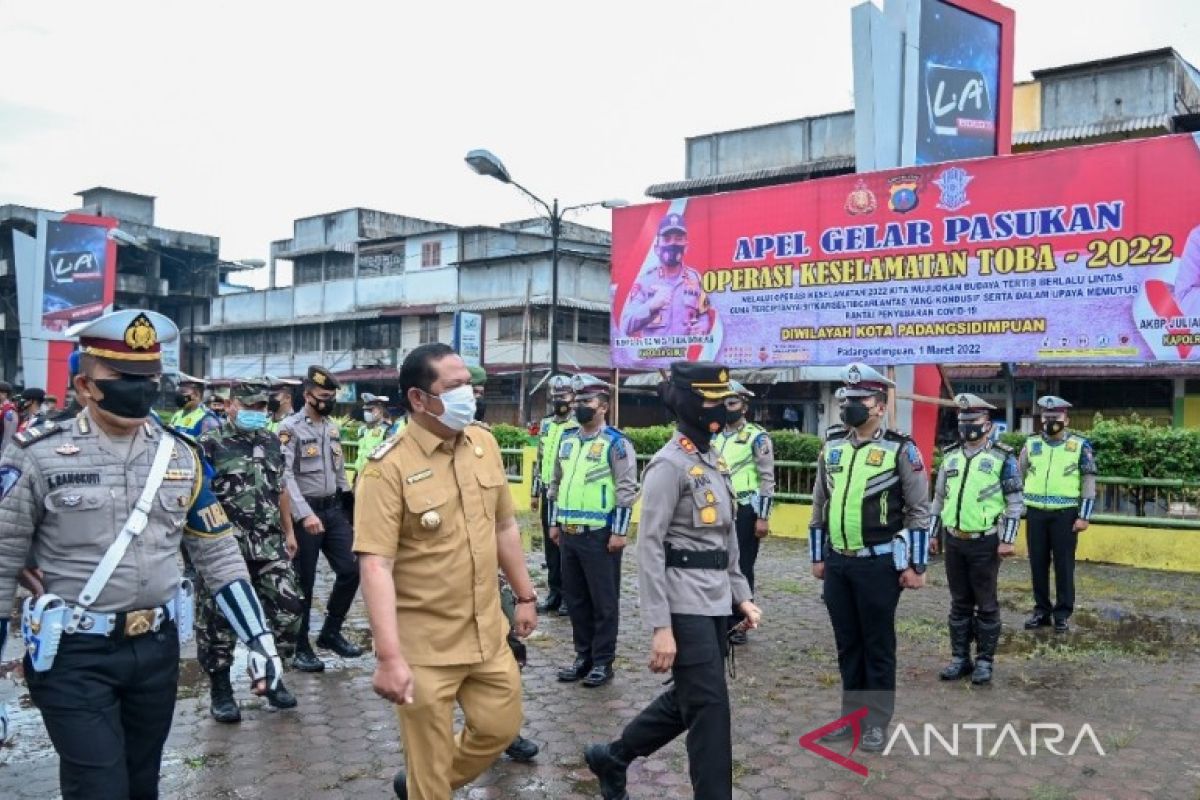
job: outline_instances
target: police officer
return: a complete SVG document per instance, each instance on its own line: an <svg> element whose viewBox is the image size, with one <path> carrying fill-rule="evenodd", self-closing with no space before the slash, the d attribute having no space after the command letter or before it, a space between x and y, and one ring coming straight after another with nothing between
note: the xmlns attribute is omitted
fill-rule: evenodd
<svg viewBox="0 0 1200 800"><path fill-rule="evenodd" d="M771 438L763 428L747 420L748 402L755 395L738 381L730 381L731 388L738 394L725 400L727 420L724 430L713 438L714 447L730 468L737 503L737 527L741 571L753 592L755 584L754 571L761 540L769 535L769 518L772 507L775 483L773 450ZM737 625L742 618L735 612L730 644L742 645L747 641L745 629Z"/></svg>
<svg viewBox="0 0 1200 800"><path fill-rule="evenodd" d="M736 506L727 465L711 445L711 438L725 426L724 399L734 396L725 367L709 362L678 362L672 365L669 382L659 388L664 402L677 419L677 430L669 442L656 454L643 472L643 492L652 502L644 503L638 543L639 586L643 618L653 631L650 669L657 673L672 672L673 684L626 726L617 741L589 746L584 753L588 766L597 777L605 800L626 799L626 770L635 757L651 755L685 731L693 796L701 800L728 800L732 794L731 714L725 675L729 610L736 606L746 617L745 626L756 627L761 616L739 567L735 521Z"/></svg>
<svg viewBox="0 0 1200 800"><path fill-rule="evenodd" d="M660 265L652 271L641 275L631 288L623 315L621 328L627 336L676 336L705 335L711 332L716 320L716 312L703 288L699 272L683 263L689 241L683 215L671 212L664 216L659 225L655 248Z"/></svg>
<svg viewBox="0 0 1200 800"><path fill-rule="evenodd" d="M20 422L17 430L23 430L40 424L46 420L42 408L45 398L45 393L42 388L23 388L19 398L19 410Z"/></svg>
<svg viewBox="0 0 1200 800"><path fill-rule="evenodd" d="M229 419L219 428L202 435L199 441L201 451L215 471L212 488L230 521L253 585L264 609L282 659L293 657L305 603L290 559L298 552L284 482L284 456L277 436L266 430L268 389L264 380L240 380L232 387ZM197 658L211 681L210 713L218 722L235 723L241 719L229 679L236 640L232 628L218 610L213 596L202 583L197 620ZM298 703L281 681L266 696L271 707L293 709Z"/></svg>
<svg viewBox="0 0 1200 800"><path fill-rule="evenodd" d="M467 367L451 347L437 343L418 346L408 354L400 371L401 396L412 412L410 425L371 454L360 483L355 522L355 548L362 560L364 590L378 661L373 681L375 692L397 705L407 769L393 780L397 796L419 800L449 800L451 791L475 779L515 740L522 719L520 675L512 653L505 643L505 626L496 583L497 570L501 568L515 591L515 626L518 637L526 637L536 625L536 604L496 437L484 427L473 423L476 405ZM454 732L454 703L461 706L466 723L457 737Z"/></svg>
<svg viewBox="0 0 1200 800"><path fill-rule="evenodd" d="M0 455L7 448L12 438L16 433L19 423L19 416L16 406L11 399L13 388L8 382L0 380Z"/></svg>
<svg viewBox="0 0 1200 800"><path fill-rule="evenodd" d="M303 672L320 672L326 667L312 652L308 634L313 592L319 555L323 552L336 577L326 608L326 618L316 644L347 658L362 656L362 649L342 636L341 629L359 586L359 570L353 551L353 532L347 514L352 496L346 475L338 427L328 420L340 383L324 367L309 366L304 387L305 406L282 422L278 433L285 457L285 479L294 520L301 523L303 530L297 534L299 548L295 562L304 598L304 606L293 665Z"/></svg>
<svg viewBox="0 0 1200 800"><path fill-rule="evenodd" d="M930 552L938 552L938 528L945 533L945 565L952 601L949 621L952 661L939 673L942 680L955 680L970 676L973 684L990 683L1001 626L996 584L1001 561L1012 554L1023 509L1021 476L1014 450L991 438L993 405L972 394L959 394L954 398L958 408L959 444L946 449L937 479L931 514L933 521ZM971 657L971 638L977 643L974 664Z"/></svg>
<svg viewBox="0 0 1200 800"><path fill-rule="evenodd" d="M563 604L562 591L561 556L559 547L550 536L551 520L549 516L551 506L545 497L552 482L560 443L564 436L578 429L579 424L574 415L573 407L575 398L569 375L554 375L549 380L550 400L553 412L539 423L539 436L536 457L534 462L531 504L533 510L539 512L543 535L543 546L547 576L548 593L544 601L538 608L539 612L558 611L561 616L569 612Z"/></svg>
<svg viewBox="0 0 1200 800"><path fill-rule="evenodd" d="M360 475L370 453L388 437L392 423L388 410L390 398L363 392L363 407L364 427L359 436L357 455L352 469L356 477Z"/></svg>
<svg viewBox="0 0 1200 800"><path fill-rule="evenodd" d="M217 388L212 391L207 400L207 405L212 414L214 414L220 424L226 422L227 413L226 404L228 397L228 388Z"/></svg>
<svg viewBox="0 0 1200 800"><path fill-rule="evenodd" d="M558 679L566 683L582 680L584 687L599 687L612 679L619 624L621 561L637 492L636 455L632 444L622 432L606 424L612 387L594 376L579 374L571 380L576 400L574 412L581 427L563 436L547 500L551 505L551 537L561 551L562 589L572 624L575 659L573 664L558 671Z"/></svg>
<svg viewBox="0 0 1200 800"><path fill-rule="evenodd" d="M882 751L893 712L896 670L895 612L903 588L918 589L924 585L928 548L929 505L928 480L921 456L911 437L884 427L889 390L895 384L867 364L853 363L843 370L843 387L837 391L841 419L847 427L846 436L827 439L820 454L813 494L813 517L809 533L813 576L823 581L823 596L834 631L843 688L842 713L847 716L864 706L868 709L860 747L869 753ZM843 726L823 738L834 742L854 735L851 726Z"/></svg>
<svg viewBox="0 0 1200 800"><path fill-rule="evenodd" d="M18 574L30 555L37 562L44 595L27 606L30 640L23 673L60 760L60 791L65 800L96 800L157 797L161 753L171 726L179 672L179 633L175 622L185 608L177 557L182 542L240 638L249 647L252 678L260 695L276 686L282 667L228 522L212 491L203 461L190 444L149 421L148 414L161 386L161 343L175 340L178 330L168 318L154 312L131 309L111 313L68 330L82 345L81 367L72 383L86 410L67 423L49 422L16 435L0 462L0 608L13 599ZM49 640L63 630L52 664L47 665ZM8 623L7 613L0 618L0 646Z"/></svg>
<svg viewBox="0 0 1200 800"><path fill-rule="evenodd" d="M179 372L174 400L179 408L169 423L172 428L193 438L197 438L202 434L219 427L220 422L214 413L202 402L206 381Z"/></svg>
<svg viewBox="0 0 1200 800"><path fill-rule="evenodd" d="M1074 568L1078 534L1088 528L1094 505L1096 492L1096 467L1094 453L1087 439L1068 429L1070 403L1056 396L1044 396L1037 401L1042 425L1042 432L1028 439L1020 452L1019 462L1024 481L1029 556L1035 607L1025 623L1026 630L1053 624L1056 632L1069 632L1069 620L1074 608ZM1049 571L1052 560L1055 574L1056 602L1051 606L1049 587Z"/></svg>
<svg viewBox="0 0 1200 800"><path fill-rule="evenodd" d="M265 379L271 392L267 407L270 418L267 428L270 432L277 434L282 421L294 413L293 394L301 385L301 381L295 379L283 378L267 375Z"/></svg>

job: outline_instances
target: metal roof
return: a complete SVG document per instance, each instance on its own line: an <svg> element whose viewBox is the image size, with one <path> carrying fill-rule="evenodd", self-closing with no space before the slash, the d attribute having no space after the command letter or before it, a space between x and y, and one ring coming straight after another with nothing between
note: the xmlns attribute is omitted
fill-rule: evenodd
<svg viewBox="0 0 1200 800"><path fill-rule="evenodd" d="M1061 142L1093 139L1097 137L1126 133L1150 131L1172 132L1172 114L1159 114L1126 119L1059 128L1031 131L1014 134L1013 144L1018 147Z"/></svg>
<svg viewBox="0 0 1200 800"><path fill-rule="evenodd" d="M661 199L671 199L696 194L708 194L756 187L788 181L842 174L855 171L855 160L853 156L841 156L766 169L718 175L652 185L644 192L649 196Z"/></svg>

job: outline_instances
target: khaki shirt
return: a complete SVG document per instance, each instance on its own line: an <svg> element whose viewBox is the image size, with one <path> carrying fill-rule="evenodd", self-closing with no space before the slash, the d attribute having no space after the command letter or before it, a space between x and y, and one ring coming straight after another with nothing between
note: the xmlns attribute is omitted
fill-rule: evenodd
<svg viewBox="0 0 1200 800"><path fill-rule="evenodd" d="M669 442L656 454L643 472L642 489L644 499L638 541L639 588L642 616L651 629L671 626L671 614L682 614L720 617L729 615L733 606L753 597L748 583L740 571L736 528L736 504L727 467L714 448L701 454L693 443L677 431ZM728 570L667 568L665 551L667 543L676 550L727 550L729 561Z"/></svg>
<svg viewBox="0 0 1200 800"><path fill-rule="evenodd" d="M285 419L280 425L278 435L283 448L285 465L285 483L289 496L293 518L300 520L314 513L305 498L324 498L335 494L338 490L349 491L350 486L345 474L345 467L338 426L325 418L314 423L302 409Z"/></svg>
<svg viewBox="0 0 1200 800"><path fill-rule="evenodd" d="M161 437L172 435L153 422L144 423L130 439L111 439L84 412L72 420L44 425L19 435L33 440L22 447L14 443L0 461L0 608L8 608L15 591L17 574L30 556L44 574L45 590L73 604L129 517L146 484ZM183 440L174 440L167 473L157 492L145 530L134 539L90 610L105 613L153 608L165 604L175 595L181 576L178 555L182 542L204 582L216 592L235 579L248 579L247 568L222 508L213 494L199 457Z"/></svg>
<svg viewBox="0 0 1200 800"><path fill-rule="evenodd" d="M443 440L418 424L411 424L373 453L358 483L354 525L354 552L392 558L400 650L411 665L442 666L480 663L494 657L504 647L508 628L496 590L497 558L497 527L515 516L498 444L490 431L474 424L452 439Z"/></svg>

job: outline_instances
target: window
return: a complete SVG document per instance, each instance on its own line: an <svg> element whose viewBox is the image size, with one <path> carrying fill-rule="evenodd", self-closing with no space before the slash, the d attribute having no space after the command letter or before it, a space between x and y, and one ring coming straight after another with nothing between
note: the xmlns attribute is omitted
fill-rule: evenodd
<svg viewBox="0 0 1200 800"><path fill-rule="evenodd" d="M353 349L354 343L355 328L353 323L338 323L326 325L326 351L347 351Z"/></svg>
<svg viewBox="0 0 1200 800"><path fill-rule="evenodd" d="M399 321L374 322L361 323L358 332L358 347L362 349L382 349L401 346L401 325Z"/></svg>
<svg viewBox="0 0 1200 800"><path fill-rule="evenodd" d="M610 318L608 314L580 311L578 322L578 335L577 339L580 343L597 344L608 344L610 340Z"/></svg>
<svg viewBox="0 0 1200 800"><path fill-rule="evenodd" d="M424 315L419 318L419 326L420 333L419 340L419 344L427 344L439 341L439 319L438 315Z"/></svg>
<svg viewBox="0 0 1200 800"><path fill-rule="evenodd" d="M260 330L242 332L243 342L243 354L252 355L264 353L264 332Z"/></svg>
<svg viewBox="0 0 1200 800"><path fill-rule="evenodd" d="M298 352L316 352L321 350L320 327L315 325L296 328L296 341L295 350Z"/></svg>
<svg viewBox="0 0 1200 800"><path fill-rule="evenodd" d="M508 311L500 312L498 318L498 339L502 341L521 341L524 327L524 319L525 311Z"/></svg>
<svg viewBox="0 0 1200 800"><path fill-rule="evenodd" d="M352 254L338 253L326 253L325 274L325 280L349 279L353 277L353 270L354 262Z"/></svg>
<svg viewBox="0 0 1200 800"><path fill-rule="evenodd" d="M573 341L575 337L575 313L574 309L566 309L559 307L555 315L555 325L554 336L561 342L566 342Z"/></svg>
<svg viewBox="0 0 1200 800"><path fill-rule="evenodd" d="M265 352L272 354L281 354L291 352L291 332L290 328L278 328L265 331Z"/></svg>
<svg viewBox="0 0 1200 800"><path fill-rule="evenodd" d="M297 285L311 283L318 283L323 280L322 273L322 265L320 256L300 258L294 261L294 283Z"/></svg>
<svg viewBox="0 0 1200 800"><path fill-rule="evenodd" d="M431 241L422 244L421 266L424 268L441 266L441 241Z"/></svg>
<svg viewBox="0 0 1200 800"><path fill-rule="evenodd" d="M530 336L532 339L545 338L548 336L548 324L549 318L548 309L544 308L535 308L531 311L530 326Z"/></svg>

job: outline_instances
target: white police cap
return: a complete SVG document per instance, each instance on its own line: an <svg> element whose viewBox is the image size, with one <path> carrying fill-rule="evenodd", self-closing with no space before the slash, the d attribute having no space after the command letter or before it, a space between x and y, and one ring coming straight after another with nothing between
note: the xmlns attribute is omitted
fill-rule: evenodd
<svg viewBox="0 0 1200 800"><path fill-rule="evenodd" d="M844 386L835 394L839 399L846 398L867 397L886 392L895 386L894 382L872 367L860 362L853 362L842 369L842 379Z"/></svg>
<svg viewBox="0 0 1200 800"><path fill-rule="evenodd" d="M584 373L580 373L571 378L571 390L578 396L590 396L598 394L611 395L611 388L610 384L595 377Z"/></svg>
<svg viewBox="0 0 1200 800"><path fill-rule="evenodd" d="M755 394L738 381L731 379L729 382L730 388L739 396L746 399L755 397Z"/></svg>
<svg viewBox="0 0 1200 800"><path fill-rule="evenodd" d="M178 328L173 321L161 313L139 309L126 309L108 313L94 320L77 324L66 330L65 336L79 339L81 353L101 360L108 366L121 373L136 375L156 375L162 372L161 345L178 339Z"/></svg>
<svg viewBox="0 0 1200 800"><path fill-rule="evenodd" d="M1072 404L1059 397L1051 395L1041 397L1037 401L1037 406L1043 411L1057 412L1066 410L1072 407Z"/></svg>
<svg viewBox="0 0 1200 800"><path fill-rule="evenodd" d="M987 411L997 409L994 405L971 393L961 393L955 396L954 401L957 406L959 415L979 413L983 413Z"/></svg>

